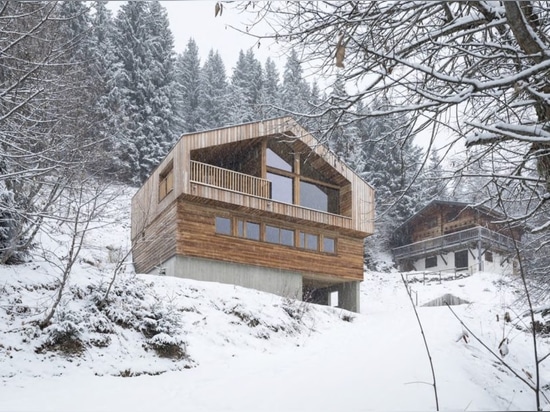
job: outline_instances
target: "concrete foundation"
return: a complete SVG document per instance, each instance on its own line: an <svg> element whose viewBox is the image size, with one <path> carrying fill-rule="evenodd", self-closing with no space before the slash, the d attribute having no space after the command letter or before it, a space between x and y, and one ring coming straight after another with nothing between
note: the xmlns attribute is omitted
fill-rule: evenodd
<svg viewBox="0 0 550 412"><path fill-rule="evenodd" d="M177 255L171 258L150 274L172 276L196 280L232 284L299 300L303 300L303 293L309 302L326 305L330 305L330 292L338 291L338 307L355 312L360 312L360 282L350 282L340 283L324 288L307 288L307 291L303 291L303 279L302 274L284 270L226 262L194 257L182 256Z"/></svg>
<svg viewBox="0 0 550 412"><path fill-rule="evenodd" d="M164 263L160 268L166 275L202 281L206 281L237 285L300 300L302 299L302 274L282 270L213 260L186 256L174 256ZM151 274L160 274L158 268Z"/></svg>

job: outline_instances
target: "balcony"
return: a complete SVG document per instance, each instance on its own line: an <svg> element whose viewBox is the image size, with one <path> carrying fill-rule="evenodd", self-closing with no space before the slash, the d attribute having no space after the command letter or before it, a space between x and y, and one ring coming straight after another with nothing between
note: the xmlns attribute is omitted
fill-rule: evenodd
<svg viewBox="0 0 550 412"><path fill-rule="evenodd" d="M242 173L195 161L191 161L191 181L193 182L226 189L227 190L260 197L269 198L271 185L270 181L265 179L260 178Z"/></svg>
<svg viewBox="0 0 550 412"><path fill-rule="evenodd" d="M222 168L201 162L191 161L190 174L190 195L200 200L223 202L250 209L255 209L257 214L269 214L273 213L326 226L335 226L345 229L354 229L352 219L348 217L308 208L288 203L280 202L271 199L271 184L269 180Z"/></svg>
<svg viewBox="0 0 550 412"><path fill-rule="evenodd" d="M446 252L454 250L481 242L482 245L490 245L492 249L508 251L514 250L514 240L511 238L483 227L477 227L417 242L396 248L392 250L394 257L396 261L406 258L421 258L436 253Z"/></svg>

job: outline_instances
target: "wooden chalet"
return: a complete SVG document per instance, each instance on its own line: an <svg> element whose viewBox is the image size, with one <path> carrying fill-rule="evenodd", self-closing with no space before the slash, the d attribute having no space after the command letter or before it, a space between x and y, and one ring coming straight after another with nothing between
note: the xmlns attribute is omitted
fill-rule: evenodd
<svg viewBox="0 0 550 412"><path fill-rule="evenodd" d="M466 203L434 200L410 218L397 229L395 237L399 246L393 249L394 260L402 271L416 270L421 271L485 271L503 273L513 273L515 261L514 256L515 249L514 240L520 241L522 233L520 228L510 229L505 225L496 223L504 218L501 214L483 206L471 206Z"/></svg>
<svg viewBox="0 0 550 412"><path fill-rule="evenodd" d="M173 148L132 199L132 241L135 270L140 273L164 274L194 279L234 284L297 298L306 294L318 303L329 304L329 299L337 294L340 308L359 311L359 283L363 278L363 239L374 232L374 190L290 117L284 117L183 135Z"/></svg>

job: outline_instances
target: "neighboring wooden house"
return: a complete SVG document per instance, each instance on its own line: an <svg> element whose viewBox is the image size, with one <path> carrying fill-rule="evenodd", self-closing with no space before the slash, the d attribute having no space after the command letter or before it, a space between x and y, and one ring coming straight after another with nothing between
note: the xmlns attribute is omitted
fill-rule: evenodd
<svg viewBox="0 0 550 412"><path fill-rule="evenodd" d="M350 310L359 311L359 284L363 279L363 240L374 231L374 190L291 118L286 117L183 135L159 166L132 199L132 239L134 264L137 272L170 275L194 279L234 284L301 299L306 293L318 303L329 304L330 297L338 293L339 306Z"/></svg>
<svg viewBox="0 0 550 412"><path fill-rule="evenodd" d="M393 249L394 260L402 271L416 270L421 271L483 271L503 273L513 273L515 262L514 256L515 252L514 240L521 241L522 229L509 230L507 225L495 223L503 220L504 216L484 206L472 207L466 203L435 200L430 203L410 218L396 230L399 247Z"/></svg>

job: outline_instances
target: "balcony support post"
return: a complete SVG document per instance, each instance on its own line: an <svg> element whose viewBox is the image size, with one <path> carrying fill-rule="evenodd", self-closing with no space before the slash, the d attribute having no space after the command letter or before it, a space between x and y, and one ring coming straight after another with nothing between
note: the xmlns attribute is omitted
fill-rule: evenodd
<svg viewBox="0 0 550 412"><path fill-rule="evenodd" d="M482 249L482 241L481 243L482 235L482 227L479 227L478 230L478 239L477 243L478 255L478 269L480 272L483 271Z"/></svg>

